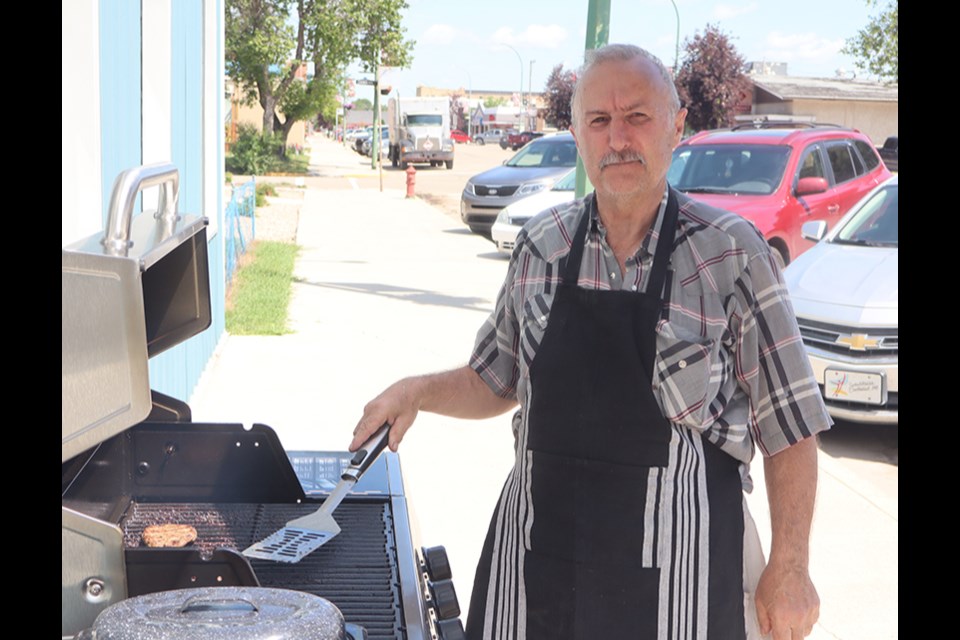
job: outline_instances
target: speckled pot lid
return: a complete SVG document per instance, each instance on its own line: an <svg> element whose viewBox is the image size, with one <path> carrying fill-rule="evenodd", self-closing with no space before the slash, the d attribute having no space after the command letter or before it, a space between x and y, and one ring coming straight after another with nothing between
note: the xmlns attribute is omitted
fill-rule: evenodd
<svg viewBox="0 0 960 640"><path fill-rule="evenodd" d="M79 637L100 640L216 640L220 638L228 640L345 640L343 617L336 606L320 597L297 591L255 587L209 587L161 592L128 599L110 606L99 615L91 630Z"/></svg>

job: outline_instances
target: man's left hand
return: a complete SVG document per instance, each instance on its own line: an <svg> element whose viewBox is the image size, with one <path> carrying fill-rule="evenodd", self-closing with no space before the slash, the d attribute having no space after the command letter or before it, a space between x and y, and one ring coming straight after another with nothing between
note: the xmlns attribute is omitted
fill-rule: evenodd
<svg viewBox="0 0 960 640"><path fill-rule="evenodd" d="M819 597L805 567L782 566L771 563L765 569L761 575L757 588L755 599L758 619L761 631L766 637L772 633L773 640L798 640L809 635L819 616Z"/></svg>

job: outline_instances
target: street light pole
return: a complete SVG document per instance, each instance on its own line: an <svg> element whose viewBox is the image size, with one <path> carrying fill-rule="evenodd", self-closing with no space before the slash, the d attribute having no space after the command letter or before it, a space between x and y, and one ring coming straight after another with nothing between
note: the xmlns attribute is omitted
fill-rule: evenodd
<svg viewBox="0 0 960 640"><path fill-rule="evenodd" d="M529 111L533 101L532 96L532 76L533 66L536 60L530 59L530 67L528 77L528 88L527 99L531 104L527 105L528 125L527 130L532 132L535 128L534 118L529 115Z"/></svg>
<svg viewBox="0 0 960 640"><path fill-rule="evenodd" d="M499 43L512 50L517 55L520 66L520 94L521 112L523 108L523 67L524 67L523 63L522 58L517 50L512 46L508 44L504 43ZM522 118L521 120L521 128L522 126Z"/></svg>
<svg viewBox="0 0 960 640"><path fill-rule="evenodd" d="M670 0L675 11L676 19L675 56L673 71L675 77L678 72L680 27L680 20L679 11L675 0Z"/></svg>

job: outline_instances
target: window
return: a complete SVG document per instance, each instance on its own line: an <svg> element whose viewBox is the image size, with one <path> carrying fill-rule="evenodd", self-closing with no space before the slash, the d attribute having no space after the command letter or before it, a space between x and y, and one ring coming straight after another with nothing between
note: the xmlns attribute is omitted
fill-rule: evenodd
<svg viewBox="0 0 960 640"><path fill-rule="evenodd" d="M860 153L865 164L867 172L874 170L879 165L881 161L874 147L863 140L854 140L854 145Z"/></svg>
<svg viewBox="0 0 960 640"><path fill-rule="evenodd" d="M849 145L846 141L827 143L827 153L833 172L836 185L855 178L858 174L857 170L859 165L860 173L863 174L863 168L857 157L855 162L855 155Z"/></svg>
<svg viewBox="0 0 960 640"><path fill-rule="evenodd" d="M815 145L808 148L805 152L799 166L798 179L814 177L827 178L827 177L818 145Z"/></svg>

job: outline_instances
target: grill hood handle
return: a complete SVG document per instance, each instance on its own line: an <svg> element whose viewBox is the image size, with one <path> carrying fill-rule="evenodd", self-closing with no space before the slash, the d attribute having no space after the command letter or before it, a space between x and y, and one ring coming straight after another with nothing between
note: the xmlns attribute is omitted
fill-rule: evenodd
<svg viewBox="0 0 960 640"><path fill-rule="evenodd" d="M102 241L108 255L127 256L131 243L130 234L134 205L138 194L144 189L160 185L157 210L155 216L158 220L162 237L171 234L177 220L177 202L179 191L179 171L172 163L156 163L132 168L119 174L114 182L110 200L105 236Z"/></svg>

